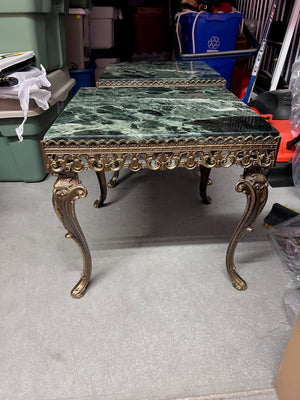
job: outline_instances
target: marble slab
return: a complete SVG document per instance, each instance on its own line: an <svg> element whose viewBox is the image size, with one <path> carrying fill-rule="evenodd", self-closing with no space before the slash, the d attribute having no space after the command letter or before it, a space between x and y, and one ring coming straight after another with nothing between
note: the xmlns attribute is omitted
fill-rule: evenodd
<svg viewBox="0 0 300 400"><path fill-rule="evenodd" d="M202 86L197 88L193 87L177 88L173 87L127 88L81 88L46 134L44 140L89 140L93 139L98 140L123 139L127 140L183 138L242 136L278 136L278 132L269 124L224 87Z"/></svg>
<svg viewBox="0 0 300 400"><path fill-rule="evenodd" d="M225 86L226 81L219 73L202 61L168 61L164 62L139 62L135 63L131 62L126 62L108 65L102 75L98 80L97 87L108 86L132 86L175 85L191 84L196 85L211 84Z"/></svg>

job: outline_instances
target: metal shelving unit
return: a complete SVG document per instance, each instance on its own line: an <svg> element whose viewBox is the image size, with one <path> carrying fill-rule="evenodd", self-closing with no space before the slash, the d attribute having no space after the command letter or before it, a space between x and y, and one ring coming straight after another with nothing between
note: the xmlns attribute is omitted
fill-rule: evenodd
<svg viewBox="0 0 300 400"><path fill-rule="evenodd" d="M257 41L260 43L266 19L267 19L272 0L267 0L263 1L259 0L237 0L238 9L243 13L245 19L255 21L256 26L253 32L252 32ZM281 75L286 82L289 82L291 72L291 68L295 60L300 53L300 30L299 17L297 22L296 22L293 34L290 40L289 48L285 55L281 70ZM277 62L281 49L282 43L277 43L274 47L274 43L269 42L262 61L261 69L267 71L273 75L276 67ZM287 24L291 20L292 14L295 4L299 3L300 0L281 0L277 8L275 19L277 21L285 22ZM254 60L249 60L248 68L251 69L251 64Z"/></svg>

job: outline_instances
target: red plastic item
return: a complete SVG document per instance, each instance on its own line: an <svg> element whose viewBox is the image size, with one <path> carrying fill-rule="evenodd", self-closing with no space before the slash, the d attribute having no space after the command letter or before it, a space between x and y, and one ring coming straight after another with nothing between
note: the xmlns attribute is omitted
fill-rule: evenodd
<svg viewBox="0 0 300 400"><path fill-rule="evenodd" d="M230 91L233 93L239 98L242 99L244 96L246 92L250 79L251 74L249 71L245 69L243 65L237 63L233 69L233 71L231 80Z"/></svg>
<svg viewBox="0 0 300 400"><path fill-rule="evenodd" d="M251 107L254 111L262 117L268 122L276 129L280 132L281 141L277 157L277 162L288 162L293 156L295 150L287 150L286 147L287 142L292 140L293 136L290 129L290 124L289 120L273 120L273 118L272 114L260 114L256 108L252 107Z"/></svg>
<svg viewBox="0 0 300 400"><path fill-rule="evenodd" d="M221 12L230 13L232 11L232 7L231 3L227 2L221 2L220 6L218 8L217 6L218 13L219 11Z"/></svg>

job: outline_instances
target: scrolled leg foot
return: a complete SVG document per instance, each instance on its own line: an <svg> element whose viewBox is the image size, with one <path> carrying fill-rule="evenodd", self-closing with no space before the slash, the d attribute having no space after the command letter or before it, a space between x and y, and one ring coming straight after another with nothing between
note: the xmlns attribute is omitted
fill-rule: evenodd
<svg viewBox="0 0 300 400"><path fill-rule="evenodd" d="M113 188L117 185L117 181L119 176L119 171L114 171L113 175L109 182L108 181L108 185L107 185L109 188Z"/></svg>
<svg viewBox="0 0 300 400"><path fill-rule="evenodd" d="M83 260L83 269L80 281L77 284L72 290L71 295L75 298L80 298L83 296L90 279L92 268L91 258L88 246L85 238L77 219L75 211L75 203L77 199L86 197L87 191L78 178L78 174L69 172L61 174L60 173L54 185L53 196L53 207L59 219L67 231L66 238L72 238L77 244L81 252Z"/></svg>
<svg viewBox="0 0 300 400"><path fill-rule="evenodd" d="M229 274L232 281L233 287L238 290L241 291L246 290L247 288L247 284L239 275L235 270L235 266L234 265Z"/></svg>
<svg viewBox="0 0 300 400"><path fill-rule="evenodd" d="M78 299L83 297L85 293L87 285L88 285L90 279L88 275L82 273L81 278L71 291L71 296L74 298Z"/></svg>
<svg viewBox="0 0 300 400"><path fill-rule="evenodd" d="M94 206L95 208L99 208L103 206L105 199L106 201L107 193L107 189L105 173L104 171L96 171L97 178L99 183L100 191L100 196L99 200L95 200L94 202Z"/></svg>
<svg viewBox="0 0 300 400"><path fill-rule="evenodd" d="M228 273L232 281L234 287L239 290L245 290L247 286L246 282L237 274L234 262L234 253L239 240L248 232L252 232L254 229L252 225L263 209L267 200L268 194L268 185L267 180L260 167L250 167L244 171L244 173L236 185L236 191L245 194L247 197L246 207L243 215L239 223L234 232L228 247L226 258L226 265Z"/></svg>

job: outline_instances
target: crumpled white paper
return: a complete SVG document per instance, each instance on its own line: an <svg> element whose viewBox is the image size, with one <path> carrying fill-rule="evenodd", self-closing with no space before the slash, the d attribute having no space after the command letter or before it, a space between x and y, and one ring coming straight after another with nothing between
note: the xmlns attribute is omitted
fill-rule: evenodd
<svg viewBox="0 0 300 400"><path fill-rule="evenodd" d="M39 107L45 110L49 109L49 105L48 102L51 96L51 92L46 89L42 89L42 87L50 87L51 85L46 76L46 69L41 65L41 70L35 67L31 67L26 70L13 73L8 76L18 79L18 84L10 87L2 87L0 91L0 97L2 98L19 99L20 105L23 112L24 118L20 126L15 129L20 142L23 140L23 136L24 125L27 119L29 106L29 100L33 99Z"/></svg>

